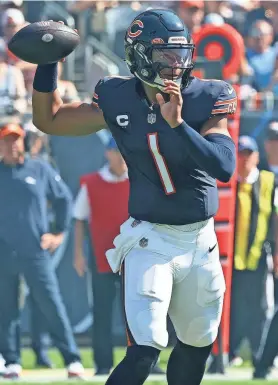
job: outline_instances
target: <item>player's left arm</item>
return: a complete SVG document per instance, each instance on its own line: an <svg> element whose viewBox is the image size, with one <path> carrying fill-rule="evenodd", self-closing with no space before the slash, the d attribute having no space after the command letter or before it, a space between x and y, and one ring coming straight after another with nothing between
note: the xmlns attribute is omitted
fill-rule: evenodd
<svg viewBox="0 0 278 385"><path fill-rule="evenodd" d="M207 121L201 131L200 134L184 122L179 125L176 129L179 134L185 139L184 143L188 153L194 160L202 170L206 171L210 176L223 182L228 182L234 173L236 165L236 148L227 128L227 116L215 116Z"/></svg>
<svg viewBox="0 0 278 385"><path fill-rule="evenodd" d="M210 176L223 182L228 182L234 173L236 165L236 150L235 145L228 132L227 125L227 115L232 112L231 109L234 109L236 99L234 91L227 83L223 83L223 87L219 93L218 99L215 103L210 119L205 123L200 133L196 131L184 121L181 114L183 101L180 89L178 85L171 81L167 81L164 92L170 94L170 101L166 103L162 95L157 94L157 100L160 105L162 115L168 123L182 138L187 154L192 157L200 169L208 173Z"/></svg>
<svg viewBox="0 0 278 385"><path fill-rule="evenodd" d="M230 137L230 134L228 130L228 119L227 115L217 115L219 116L214 116L212 117L205 123L200 132L201 136L205 137L210 134L221 134Z"/></svg>

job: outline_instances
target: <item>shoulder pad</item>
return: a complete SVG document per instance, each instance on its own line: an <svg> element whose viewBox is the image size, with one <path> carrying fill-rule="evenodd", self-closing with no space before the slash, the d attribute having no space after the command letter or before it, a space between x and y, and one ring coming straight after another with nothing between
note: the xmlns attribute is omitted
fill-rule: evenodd
<svg viewBox="0 0 278 385"><path fill-rule="evenodd" d="M226 82L222 81L217 84L219 91L211 113L212 116L220 115L233 114L236 112L237 104L237 96L235 91L233 87L229 84Z"/></svg>
<svg viewBox="0 0 278 385"><path fill-rule="evenodd" d="M112 91L110 90L120 86L127 81L133 78L131 77L117 76L107 76L100 80L95 87L95 89L92 100L92 104L101 109L103 108L103 104L105 96L106 95Z"/></svg>

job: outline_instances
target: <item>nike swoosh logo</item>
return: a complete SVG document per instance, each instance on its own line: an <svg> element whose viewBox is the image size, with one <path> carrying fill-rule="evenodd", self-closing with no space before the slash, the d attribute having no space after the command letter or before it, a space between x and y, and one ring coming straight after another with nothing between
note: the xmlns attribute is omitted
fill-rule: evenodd
<svg viewBox="0 0 278 385"><path fill-rule="evenodd" d="M232 94L234 90L232 89L234 88L229 87L228 89L228 93L231 94Z"/></svg>
<svg viewBox="0 0 278 385"><path fill-rule="evenodd" d="M217 245L217 242L213 247L209 248L209 253L210 253L214 250Z"/></svg>

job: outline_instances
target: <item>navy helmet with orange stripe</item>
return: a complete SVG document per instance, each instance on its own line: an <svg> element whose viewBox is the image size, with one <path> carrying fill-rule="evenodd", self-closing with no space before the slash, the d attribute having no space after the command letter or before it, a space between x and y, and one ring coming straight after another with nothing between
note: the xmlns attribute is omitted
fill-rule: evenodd
<svg viewBox="0 0 278 385"><path fill-rule="evenodd" d="M194 66L193 60L194 46L191 36L188 29L183 22L173 11L164 9L152 9L139 14L133 21L127 31L125 37L125 50L126 62L132 74L152 87L156 87L163 90L164 86L164 79L169 79L175 81L183 87L187 86L191 72Z"/></svg>

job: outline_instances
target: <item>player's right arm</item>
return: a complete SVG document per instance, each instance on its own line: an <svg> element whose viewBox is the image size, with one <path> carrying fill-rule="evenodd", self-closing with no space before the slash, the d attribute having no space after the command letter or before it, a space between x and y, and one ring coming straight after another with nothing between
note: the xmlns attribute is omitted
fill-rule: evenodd
<svg viewBox="0 0 278 385"><path fill-rule="evenodd" d="M97 132L99 130L106 127L106 125L101 108L98 108L98 103L89 104L80 102L66 103L64 104L58 90L57 83L58 63L46 65L37 67L33 85L33 95L32 99L33 117L33 123L38 129L47 134L65 136L75 136L86 135ZM95 88L95 96L101 95L102 81L100 81Z"/></svg>
<svg viewBox="0 0 278 385"><path fill-rule="evenodd" d="M39 130L47 134L64 136L74 136L87 135L98 131L106 126L102 111L93 105L77 102L66 104L63 103L58 90L57 89L53 92L49 93L44 93L34 90L33 93L32 103L33 109L33 123Z"/></svg>

